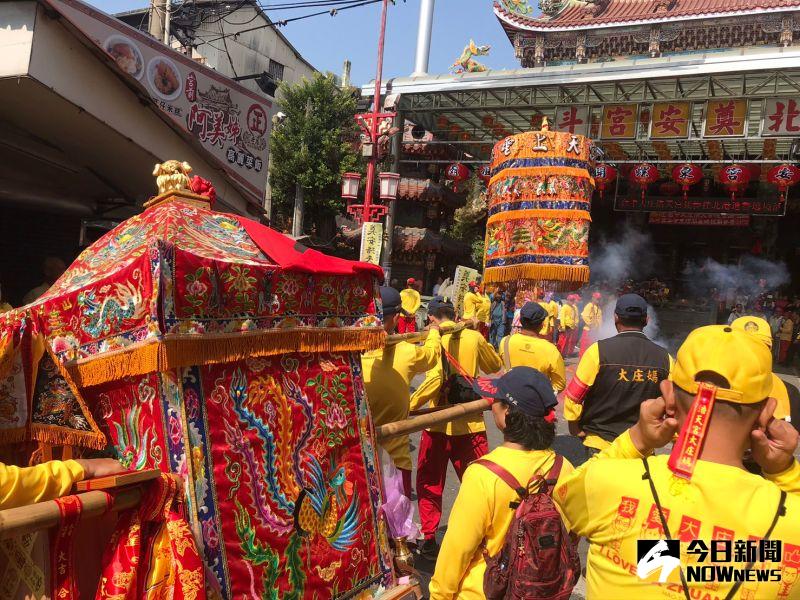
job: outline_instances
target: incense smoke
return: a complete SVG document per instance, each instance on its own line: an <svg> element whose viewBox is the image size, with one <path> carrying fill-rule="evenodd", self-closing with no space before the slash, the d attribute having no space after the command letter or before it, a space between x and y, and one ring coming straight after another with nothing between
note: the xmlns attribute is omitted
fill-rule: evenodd
<svg viewBox="0 0 800 600"><path fill-rule="evenodd" d="M590 257L591 277L592 283L608 285L617 287L627 279L642 279L651 275L655 267L656 255L651 236L627 225L622 228L620 235L616 239L601 238L592 250Z"/></svg>
<svg viewBox="0 0 800 600"><path fill-rule="evenodd" d="M788 283L790 279L789 272L784 262L772 262L762 258L746 255L741 258L738 264L723 265L712 259L708 259L701 264L697 263L691 263L687 265L683 272L692 287L692 291L698 294L710 294L714 287L719 293L729 289L737 290L741 293L753 297L767 290L774 290Z"/></svg>

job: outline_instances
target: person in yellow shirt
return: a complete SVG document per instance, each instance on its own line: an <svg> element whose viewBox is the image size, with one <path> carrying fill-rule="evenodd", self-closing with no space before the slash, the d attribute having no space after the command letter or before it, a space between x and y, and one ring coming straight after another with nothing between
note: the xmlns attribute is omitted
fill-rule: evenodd
<svg viewBox="0 0 800 600"><path fill-rule="evenodd" d="M448 461L452 463L458 477L461 478L467 465L489 451L483 414L462 417L422 432L419 449L416 486L423 541L419 548L420 555L431 560L439 553L435 537L441 518L443 489L445 485ZM502 361L494 349L479 332L467 328L456 333L442 335L441 346L450 356L443 355L436 367L428 372L426 378L412 396L411 410L419 408L428 403L438 406L477 399L469 383L451 362L451 358L472 378L482 373L491 374L502 369ZM455 312L451 302L435 297L429 304L428 313L431 323L440 327L454 327Z"/></svg>
<svg viewBox="0 0 800 600"><path fill-rule="evenodd" d="M408 333L417 331L416 319L416 315L421 305L421 297L416 288L416 280L410 277L407 281L407 287L400 292L402 310L397 320L397 333Z"/></svg>
<svg viewBox="0 0 800 600"><path fill-rule="evenodd" d="M773 342L771 329L769 323L761 317L745 316L735 319L731 324L732 328L752 335L763 343L772 351ZM773 418L791 421L791 407L788 387L786 382L772 372L772 388L770 396L776 400L776 406Z"/></svg>
<svg viewBox="0 0 800 600"><path fill-rule="evenodd" d="M478 297L479 303L476 310L475 318L478 329L488 341L489 335L489 329L491 321L491 298L486 294L485 294L479 289L475 291Z"/></svg>
<svg viewBox="0 0 800 600"><path fill-rule="evenodd" d="M648 322L648 306L644 298L636 294L625 294L616 301L614 319L618 335L592 344L581 358L574 375L565 392L564 416L568 423L570 433L582 438L587 458L605 448L619 435L637 421L641 402L659 395L659 383L668 377L672 360L667 351L647 338L643 331Z"/></svg>
<svg viewBox="0 0 800 600"><path fill-rule="evenodd" d="M555 436L555 408L557 402L548 378L531 367L516 367L500 378L480 381L476 390L484 397L493 399L492 414L496 426L502 431L504 441L500 446L466 469L459 492L450 514L448 525L429 590L431 600L476 600L485 598L483 584L486 566L484 551L493 557L501 550L514 513L509 504L520 499L518 493L496 475L486 460L508 472L518 483L517 489L527 484L530 493L538 492L541 482L536 476L549 479L551 485L565 480L573 470L569 462L555 454L551 447Z"/></svg>
<svg viewBox="0 0 800 600"><path fill-rule="evenodd" d="M515 367L525 366L531 367L544 374L550 381L555 393L561 392L566 386L565 366L563 358L557 348L542 333L545 328L548 315L544 308L537 302L528 302L520 309L520 320L522 328L520 332L503 338L499 346L499 352L503 360L505 369L509 370Z"/></svg>
<svg viewBox="0 0 800 600"><path fill-rule="evenodd" d="M463 308L461 317L463 321L470 321L477 325L477 313L482 303L481 296L478 291L478 284L475 280L468 283L468 290L465 295L463 301Z"/></svg>
<svg viewBox="0 0 800 600"><path fill-rule="evenodd" d="M547 292L542 294L539 300L539 304L544 308L547 313L547 317L544 322L541 334L544 338L554 342L554 335L556 331L556 325L560 308L558 303L553 298L553 292Z"/></svg>
<svg viewBox="0 0 800 600"><path fill-rule="evenodd" d="M599 304L603 296L598 291L592 294L590 302L585 305L581 314L584 325L580 343L580 348L579 357L582 357L589 346L595 342L602 324L602 310Z"/></svg>
<svg viewBox="0 0 800 600"><path fill-rule="evenodd" d="M800 593L800 580L797 576L800 556L800 466L794 457L799 435L787 422L771 418L776 403L768 397L772 387L770 354L766 346L751 336L727 326L713 325L694 330L679 349L671 378L661 383L661 397L643 402L638 422L614 441L612 446L559 482L553 496L570 531L587 539L590 545L587 564L587 598L644 599L708 598L796 598ZM756 568L778 571L781 581L698 582L694 576L703 567L713 567L711 555L696 552L712 548L711 540L730 540L732 546L766 538L781 542L782 551L773 557L757 557ZM679 540L684 552L659 566L639 555L638 540L651 540L654 548L663 538ZM763 471L764 477L745 471L742 458L748 448ZM653 450L669 444L680 429L680 435L671 455L651 456ZM734 553L724 567L748 568L741 553ZM685 553L692 543L695 553Z"/></svg>
<svg viewBox="0 0 800 600"><path fill-rule="evenodd" d="M69 494L74 484L82 480L108 476L126 470L116 459L88 459L81 460L51 461L31 467L19 467L0 463L0 509L8 509L54 499Z"/></svg>
<svg viewBox="0 0 800 600"><path fill-rule="evenodd" d="M569 294L566 299L560 310L558 319L559 335L557 346L564 358L568 358L574 354L574 349L578 340L578 334L579 314L577 304L579 297L574 294Z"/></svg>
<svg viewBox="0 0 800 600"><path fill-rule="evenodd" d="M376 426L407 419L410 405L410 384L414 376L434 368L439 363L441 343L438 326L433 325L422 347L403 341L388 345L384 348L366 352L362 356L362 363L364 383L373 421ZM406 495L410 497L412 490L412 464L408 436L397 436L381 442L381 446L387 451L402 476ZM392 334L401 315L401 295L393 288L384 286L380 288L384 319L384 328L388 334Z"/></svg>

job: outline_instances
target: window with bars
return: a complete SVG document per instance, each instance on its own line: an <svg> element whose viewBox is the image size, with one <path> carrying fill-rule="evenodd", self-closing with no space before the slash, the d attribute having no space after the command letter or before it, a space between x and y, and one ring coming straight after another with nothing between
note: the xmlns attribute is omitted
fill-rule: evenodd
<svg viewBox="0 0 800 600"><path fill-rule="evenodd" d="M284 65L275 61L270 58L268 69L268 74L276 81L282 81L284 77Z"/></svg>

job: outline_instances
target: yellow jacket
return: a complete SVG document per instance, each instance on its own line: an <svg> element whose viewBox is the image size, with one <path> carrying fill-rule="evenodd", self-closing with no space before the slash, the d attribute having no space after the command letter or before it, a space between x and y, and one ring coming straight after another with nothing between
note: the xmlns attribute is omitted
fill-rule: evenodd
<svg viewBox="0 0 800 600"><path fill-rule="evenodd" d="M13 508L52 499L69 494L74 483L84 478L84 471L80 464L72 459L65 461L52 461L31 467L19 467L0 463L0 509Z"/></svg>
<svg viewBox="0 0 800 600"><path fill-rule="evenodd" d="M544 322L540 333L544 336L548 338L552 337L552 333L555 326L555 322L559 314L559 304L553 300L548 302L542 301L538 302L545 310L548 314Z"/></svg>
<svg viewBox="0 0 800 600"><path fill-rule="evenodd" d="M591 302L584 306L581 316L584 322L584 329L595 331L601 327L602 321L602 312L601 308L592 302Z"/></svg>
<svg viewBox="0 0 800 600"><path fill-rule="evenodd" d="M481 298L479 294L471 291L469 291L464 295L462 317L465 320L476 318L478 310L481 305Z"/></svg>
<svg viewBox="0 0 800 600"><path fill-rule="evenodd" d="M614 598L618 600L673 599L682 597L679 570L672 570L665 585L658 585L659 569L643 580L636 576L638 539L664 539L648 480L643 478L644 470L640 455L631 441L629 432L625 432L607 449L572 473L557 485L553 498L559 506L567 527L574 533L586 538L590 545L587 564L587 598ZM797 563L790 565L786 557L799 558L800 548L800 466L796 461L783 473L762 477L738 468L702 460L697 462L691 482L677 479L667 467L667 454L648 457L651 474L672 536L683 541L721 539L744 540L764 537L777 508L781 488L787 492L786 515L779 519L770 539L783 541L783 563L766 564L766 569L781 569L783 582L763 582L749 581L742 584L737 598L776 598L787 582L791 588L783 598L796 598L800 592ZM710 584L691 582L691 598L724 598L733 584L725 582L717 583L711 593L703 587ZM743 562L724 563L740 569L746 568ZM710 557L697 566L712 566ZM690 563L698 563L697 555L687 557Z"/></svg>
<svg viewBox="0 0 800 600"><path fill-rule="evenodd" d="M499 346L499 353L507 370L518 366L526 366L534 368L546 375L550 380L556 393L561 391L566 387L564 359L554 344L544 339L538 338L520 333L516 333L502 339Z"/></svg>
<svg viewBox="0 0 800 600"><path fill-rule="evenodd" d="M518 498L517 493L485 467L473 464L466 469L457 497L450 514L447 531L444 537L429 591L431 600L455 599L466 600L484 599L483 580L486 565L483 555L483 542L491 557L501 549L514 512L508 504ZM534 451L516 450L500 446L484 457L504 467L522 484L528 483L534 474L547 475L554 463L555 455L552 450ZM564 459L558 482L562 482L573 470L572 465Z"/></svg>
<svg viewBox="0 0 800 600"><path fill-rule="evenodd" d="M477 307L476 313L475 315L478 321L486 324L490 323L491 299L486 295L476 294L481 302Z"/></svg>
<svg viewBox="0 0 800 600"><path fill-rule="evenodd" d="M442 338L441 344L469 374L476 376L481 373L490 374L499 371L502 367L502 361L494 349L478 331L465 329L455 334L445 334ZM442 361L447 359L443 356L436 366L428 372L426 378L411 397L411 409L415 410L429 403L433 406L440 405L440 392L443 382ZM462 417L446 424L433 427L429 431L440 432L455 436L485 431L483 414ZM441 327L451 327L456 324L450 321L441 322Z"/></svg>
<svg viewBox="0 0 800 600"><path fill-rule="evenodd" d="M793 332L794 325L792 319L786 318L782 323L779 332L778 336L781 341L791 341Z"/></svg>
<svg viewBox="0 0 800 600"><path fill-rule="evenodd" d="M577 327L578 323L578 310L576 306L565 303L561 308L559 314L559 330L563 331Z"/></svg>
<svg viewBox="0 0 800 600"><path fill-rule="evenodd" d="M406 288L400 292L401 300L401 307L408 316L414 316L420 308L421 302L421 298L419 292L412 288Z"/></svg>
<svg viewBox="0 0 800 600"><path fill-rule="evenodd" d="M422 348L407 342L400 342L385 348L364 353L362 357L364 384L374 424L378 426L408 418L410 403L410 382L416 374L425 372L433 368L439 363L441 344L440 333L436 330L431 330ZM410 470L412 466L408 436L398 436L384 441L380 445L389 453L397 468Z"/></svg>

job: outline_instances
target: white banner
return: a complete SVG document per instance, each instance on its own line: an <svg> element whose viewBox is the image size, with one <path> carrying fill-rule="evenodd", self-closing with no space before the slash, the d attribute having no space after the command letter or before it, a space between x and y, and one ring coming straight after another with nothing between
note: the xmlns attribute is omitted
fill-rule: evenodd
<svg viewBox="0 0 800 600"><path fill-rule="evenodd" d="M453 298L451 299L455 308L456 315L459 316L463 313L463 304L464 298L468 290L469 283L476 280L479 274L477 270L462 266L457 266L455 273L453 288Z"/></svg>
<svg viewBox="0 0 800 600"><path fill-rule="evenodd" d="M112 57L118 67L141 86L155 103L173 122L200 142L203 148L213 155L220 167L260 204L264 198L267 175L268 138L270 101L141 32L102 12L76 0L45 0L48 4L62 15L76 28Z"/></svg>
<svg viewBox="0 0 800 600"><path fill-rule="evenodd" d="M383 224L379 222L368 222L362 224L362 231L360 251L360 260L363 262L368 262L376 265L380 265L380 260L383 241Z"/></svg>

